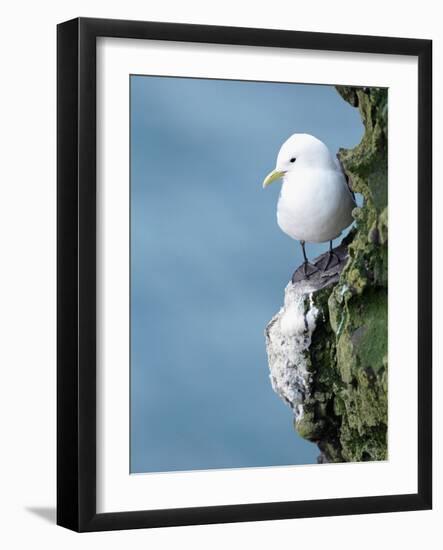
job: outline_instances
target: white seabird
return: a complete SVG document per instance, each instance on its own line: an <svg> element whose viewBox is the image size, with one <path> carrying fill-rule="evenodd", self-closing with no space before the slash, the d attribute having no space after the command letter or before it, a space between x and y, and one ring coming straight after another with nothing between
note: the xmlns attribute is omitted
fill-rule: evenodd
<svg viewBox="0 0 443 550"><path fill-rule="evenodd" d="M330 241L329 254L324 270L328 269L333 256L340 261L332 249L332 240L338 237L344 229L353 222L352 211L356 205L353 194L349 187L345 176L337 159L332 156L327 146L320 140L309 134L293 134L282 146L277 157L276 168L263 180L263 188L281 177L283 181L277 207L277 222L282 231L301 243L304 260L304 272L306 277L319 269L308 261L305 250L305 242L320 243Z"/></svg>

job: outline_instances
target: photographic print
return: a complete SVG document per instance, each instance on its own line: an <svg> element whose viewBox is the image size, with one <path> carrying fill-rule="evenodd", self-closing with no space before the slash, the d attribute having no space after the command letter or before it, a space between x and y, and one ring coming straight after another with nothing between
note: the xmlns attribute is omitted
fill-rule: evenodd
<svg viewBox="0 0 443 550"><path fill-rule="evenodd" d="M130 473L164 472L387 460L388 415L387 310L388 275L387 144L388 89L343 86L136 75L130 75L130 404Z"/></svg>

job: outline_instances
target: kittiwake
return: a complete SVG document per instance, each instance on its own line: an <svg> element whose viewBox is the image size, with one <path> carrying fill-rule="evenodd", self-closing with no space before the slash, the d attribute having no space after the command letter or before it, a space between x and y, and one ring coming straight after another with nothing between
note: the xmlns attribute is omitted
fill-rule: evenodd
<svg viewBox="0 0 443 550"><path fill-rule="evenodd" d="M304 260L303 268L306 278L319 269L308 261L305 249L305 242L318 243L329 242L329 255L323 271L327 270L334 256L339 263L339 257L333 252L332 241L353 222L352 211L356 205L353 193L350 189L345 175L337 159L333 157L326 145L314 136L307 134L293 134L281 147L277 157L276 168L266 176L263 182L263 188L281 177L283 181L277 207L277 222L282 231L294 239L300 241Z"/></svg>

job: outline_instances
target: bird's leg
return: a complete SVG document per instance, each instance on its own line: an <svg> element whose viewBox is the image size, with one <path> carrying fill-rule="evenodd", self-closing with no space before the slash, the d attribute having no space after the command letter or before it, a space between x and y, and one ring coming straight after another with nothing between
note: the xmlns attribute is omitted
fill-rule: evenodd
<svg viewBox="0 0 443 550"><path fill-rule="evenodd" d="M311 263L309 261L306 254L305 247L305 241L300 241L300 242L302 249L304 261L303 266L303 270L305 278L308 278L319 269L317 267Z"/></svg>
<svg viewBox="0 0 443 550"><path fill-rule="evenodd" d="M332 244L332 240L330 240L329 245L329 250L327 259L324 269L323 267L323 272L327 271L331 263L333 257L337 260L337 264L334 265L336 265L340 264L340 259L338 255L333 251Z"/></svg>

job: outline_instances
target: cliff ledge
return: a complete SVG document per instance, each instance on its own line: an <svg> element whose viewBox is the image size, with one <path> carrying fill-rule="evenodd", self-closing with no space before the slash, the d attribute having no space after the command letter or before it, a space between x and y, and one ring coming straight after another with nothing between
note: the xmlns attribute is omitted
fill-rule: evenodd
<svg viewBox="0 0 443 550"><path fill-rule="evenodd" d="M266 342L272 386L276 392L292 409L295 429L303 437L316 443L320 450L319 462L368 461L387 459L387 427L388 419L387 380L387 271L388 267L387 162L387 89L339 87L337 92L353 106L359 109L366 131L360 144L352 150L340 149L338 156L355 192L364 196L364 206L354 209L355 227L335 250L343 261L323 274L317 272L306 281L296 277L286 286L283 306L266 327Z"/></svg>

